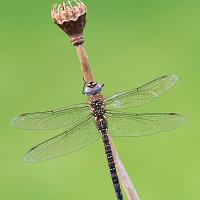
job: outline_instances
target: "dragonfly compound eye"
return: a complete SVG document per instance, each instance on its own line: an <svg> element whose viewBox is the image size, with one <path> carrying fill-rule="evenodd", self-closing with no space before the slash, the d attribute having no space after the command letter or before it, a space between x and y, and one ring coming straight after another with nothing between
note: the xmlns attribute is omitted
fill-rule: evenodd
<svg viewBox="0 0 200 200"><path fill-rule="evenodd" d="M85 90L85 94L88 96L95 94L97 94L101 92L102 90L102 86L99 84L97 84L93 87L91 87L91 85L86 87Z"/></svg>
<svg viewBox="0 0 200 200"><path fill-rule="evenodd" d="M99 84L97 84L94 88L95 93L100 93L102 90L102 86Z"/></svg>

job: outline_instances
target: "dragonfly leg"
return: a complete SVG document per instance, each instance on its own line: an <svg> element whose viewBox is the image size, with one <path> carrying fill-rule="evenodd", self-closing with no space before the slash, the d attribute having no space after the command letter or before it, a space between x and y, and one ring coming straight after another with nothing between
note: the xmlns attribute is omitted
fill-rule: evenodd
<svg viewBox="0 0 200 200"><path fill-rule="evenodd" d="M85 95L85 91L84 91L86 83L85 78L84 80L84 76L83 78L84 84L82 90L82 94Z"/></svg>

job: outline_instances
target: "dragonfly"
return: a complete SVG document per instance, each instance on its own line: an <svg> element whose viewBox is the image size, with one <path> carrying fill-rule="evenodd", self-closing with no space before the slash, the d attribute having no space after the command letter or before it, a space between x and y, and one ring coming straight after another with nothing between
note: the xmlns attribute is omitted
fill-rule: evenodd
<svg viewBox="0 0 200 200"><path fill-rule="evenodd" d="M103 142L113 184L117 199L122 200L123 198L121 190L110 143L109 136L113 137L144 136L174 129L183 125L185 121L185 117L175 113L136 113L128 111L128 108L133 108L141 106L154 100L171 89L178 79L177 75L165 75L139 87L112 95L106 98L105 99L101 93L104 86L93 81L84 86L84 92L88 97L88 102L84 103L44 112L25 113L15 117L12 121L12 126L19 128L33 130L48 130L65 128L64 132L37 145L30 149L26 154L24 160L30 162L38 162L47 160L66 155L79 150L87 146L96 142L101 138Z"/></svg>

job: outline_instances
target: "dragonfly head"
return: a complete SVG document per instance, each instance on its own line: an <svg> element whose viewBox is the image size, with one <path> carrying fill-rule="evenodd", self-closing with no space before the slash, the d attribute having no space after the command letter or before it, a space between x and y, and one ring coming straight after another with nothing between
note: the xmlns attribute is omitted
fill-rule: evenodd
<svg viewBox="0 0 200 200"><path fill-rule="evenodd" d="M96 94L101 93L103 86L104 85L101 85L93 81L92 81L88 83L87 82L86 88L85 86L84 93L88 96L90 96Z"/></svg>

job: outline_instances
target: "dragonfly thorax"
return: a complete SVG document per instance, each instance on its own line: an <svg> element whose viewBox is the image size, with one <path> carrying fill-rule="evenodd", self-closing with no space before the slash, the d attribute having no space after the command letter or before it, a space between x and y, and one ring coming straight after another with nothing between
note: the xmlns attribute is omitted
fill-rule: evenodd
<svg viewBox="0 0 200 200"><path fill-rule="evenodd" d="M91 111L92 114L94 118L98 118L104 115L105 115L105 108L104 99L102 95L100 94L96 94L91 96L90 96L88 100L88 103L90 107Z"/></svg>
<svg viewBox="0 0 200 200"><path fill-rule="evenodd" d="M105 107L103 102L98 100L93 101L90 105L92 114L95 118L103 116L105 113Z"/></svg>

